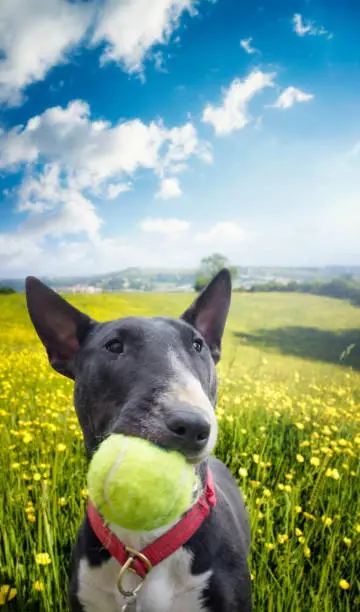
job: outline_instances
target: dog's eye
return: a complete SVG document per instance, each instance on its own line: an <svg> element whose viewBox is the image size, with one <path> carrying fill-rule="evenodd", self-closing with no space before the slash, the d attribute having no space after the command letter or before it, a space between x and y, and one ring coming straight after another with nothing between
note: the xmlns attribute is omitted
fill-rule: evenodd
<svg viewBox="0 0 360 612"><path fill-rule="evenodd" d="M194 349L199 353L202 351L203 347L203 341L200 339L195 339L192 344L193 344Z"/></svg>
<svg viewBox="0 0 360 612"><path fill-rule="evenodd" d="M122 354L124 351L124 345L122 341L118 339L113 339L106 344L105 347L107 351L117 354Z"/></svg>

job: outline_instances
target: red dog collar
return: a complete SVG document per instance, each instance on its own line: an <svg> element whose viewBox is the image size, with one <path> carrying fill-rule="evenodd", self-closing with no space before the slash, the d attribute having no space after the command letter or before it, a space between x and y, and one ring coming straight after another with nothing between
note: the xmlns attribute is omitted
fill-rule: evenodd
<svg viewBox="0 0 360 612"><path fill-rule="evenodd" d="M208 516L212 507L216 505L216 496L212 474L208 466L207 473L207 479L205 489L201 497L174 527L138 553L124 546L111 530L105 525L102 517L90 500L88 503L87 512L90 523L94 532L102 544L108 551L122 566L131 564L132 568L143 580L152 567L158 564L172 554L191 538Z"/></svg>

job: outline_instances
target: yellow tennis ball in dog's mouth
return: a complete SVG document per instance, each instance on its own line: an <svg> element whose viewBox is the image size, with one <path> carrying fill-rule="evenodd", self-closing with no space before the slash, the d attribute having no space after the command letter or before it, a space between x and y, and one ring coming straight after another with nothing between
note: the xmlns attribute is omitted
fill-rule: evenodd
<svg viewBox="0 0 360 612"><path fill-rule="evenodd" d="M107 522L111 522L128 529L140 531L149 531L173 522L191 507L194 502L194 492L200 491L200 482L198 477L182 455L175 451L166 451L143 439L116 434L112 434L104 440L92 458L88 473L88 485L89 497Z"/></svg>

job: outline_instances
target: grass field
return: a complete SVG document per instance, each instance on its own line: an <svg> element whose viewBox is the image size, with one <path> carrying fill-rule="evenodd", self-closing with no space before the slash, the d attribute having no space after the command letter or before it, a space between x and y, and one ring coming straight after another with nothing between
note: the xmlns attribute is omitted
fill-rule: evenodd
<svg viewBox="0 0 360 612"><path fill-rule="evenodd" d="M220 433L216 453L232 469L245 495L251 518L253 540L250 560L255 611L335 612L360 610L360 311L344 302L305 295L263 294L250 295L234 294L230 317L225 336L223 358L219 367L220 395L217 411ZM81 434L72 405L72 383L51 370L28 320L23 295L0 297L0 606L5 610L60 612L67 611L67 573L73 541L86 506L86 464ZM185 295L128 294L124 295L72 296L70 301L100 321L132 314L148 316L154 314L178 316L192 298ZM346 347L356 344L346 355Z"/></svg>

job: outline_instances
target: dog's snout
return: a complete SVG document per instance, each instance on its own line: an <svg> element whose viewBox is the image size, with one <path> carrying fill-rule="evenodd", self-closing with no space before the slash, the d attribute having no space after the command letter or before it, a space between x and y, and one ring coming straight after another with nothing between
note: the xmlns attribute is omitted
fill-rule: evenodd
<svg viewBox="0 0 360 612"><path fill-rule="evenodd" d="M187 454L198 453L204 449L208 441L210 434L210 424L204 415L194 409L180 409L175 410L168 414L165 422L169 432L171 433L172 440L173 444Z"/></svg>

